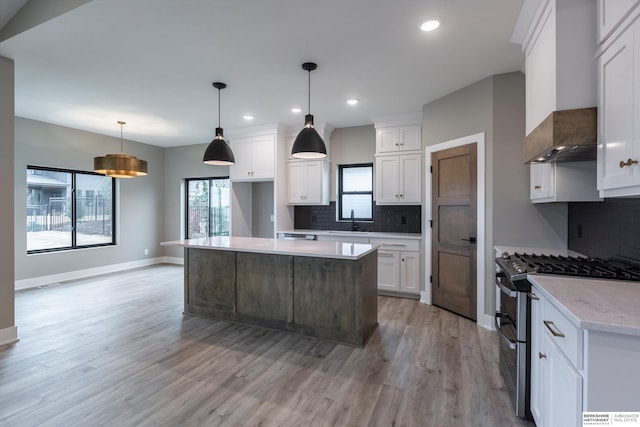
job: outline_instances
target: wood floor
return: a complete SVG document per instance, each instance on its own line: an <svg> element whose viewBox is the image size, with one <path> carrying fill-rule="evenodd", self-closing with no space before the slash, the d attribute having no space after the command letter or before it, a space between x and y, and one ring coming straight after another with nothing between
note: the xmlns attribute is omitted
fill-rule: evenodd
<svg viewBox="0 0 640 427"><path fill-rule="evenodd" d="M378 315L380 326L365 348L355 348L284 333L203 318L183 315L183 271L181 266L162 265L16 293L16 322L21 340L16 345L0 348L0 426L272 426L531 426L514 416L498 370L497 334L480 328L473 322L414 300L379 296Z"/></svg>

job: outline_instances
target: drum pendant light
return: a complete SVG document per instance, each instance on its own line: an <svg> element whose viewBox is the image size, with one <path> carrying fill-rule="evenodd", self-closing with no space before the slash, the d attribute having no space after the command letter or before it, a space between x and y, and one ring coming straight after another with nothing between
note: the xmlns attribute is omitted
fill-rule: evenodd
<svg viewBox="0 0 640 427"><path fill-rule="evenodd" d="M133 178L147 175L147 162L134 156L128 155L123 153L123 126L127 123L123 121L117 121L121 128L120 147L120 154L108 154L103 157L94 157L94 171L114 178Z"/></svg>
<svg viewBox="0 0 640 427"><path fill-rule="evenodd" d="M305 126L299 133L294 142L291 155L296 158L309 159L317 159L326 157L326 147L322 139L318 133L314 128L313 123L313 115L310 114L310 73L317 68L317 64L309 62L302 64L302 68L309 73L308 86L308 113L305 117Z"/></svg>
<svg viewBox="0 0 640 427"><path fill-rule="evenodd" d="M218 89L218 126L215 132L216 134L214 138L207 147L203 157L203 161L205 164L216 165L233 165L235 161L234 155L230 147L224 139L223 130L220 126L220 90L226 88L226 83L216 82L212 85Z"/></svg>

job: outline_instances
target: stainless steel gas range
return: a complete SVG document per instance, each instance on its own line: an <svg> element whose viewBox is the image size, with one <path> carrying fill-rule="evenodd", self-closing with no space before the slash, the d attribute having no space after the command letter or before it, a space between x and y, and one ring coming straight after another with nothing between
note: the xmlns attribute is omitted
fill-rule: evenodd
<svg viewBox="0 0 640 427"><path fill-rule="evenodd" d="M536 298L531 293L531 286L527 279L527 274L548 274L601 279L640 281L640 266L625 260L606 260L577 256L544 255L521 253L510 254L505 252L502 256L496 258L496 283L501 292L495 318L496 328L500 335L500 370L517 416L531 419L529 404L530 400L530 351L529 347L531 340L531 298Z"/></svg>

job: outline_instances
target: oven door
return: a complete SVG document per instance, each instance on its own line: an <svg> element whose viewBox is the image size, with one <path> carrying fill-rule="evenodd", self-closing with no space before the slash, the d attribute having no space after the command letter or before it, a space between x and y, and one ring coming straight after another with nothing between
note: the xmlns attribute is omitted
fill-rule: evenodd
<svg viewBox="0 0 640 427"><path fill-rule="evenodd" d="M516 416L523 418L528 418L529 407L527 386L529 381L527 373L527 363L528 347L526 342L521 342L516 339L516 334L514 325L509 323L508 318L500 316L503 313L496 313L496 327L500 337L499 357L500 367L500 371L502 376L514 409Z"/></svg>
<svg viewBox="0 0 640 427"><path fill-rule="evenodd" d="M529 418L529 383L530 379L529 368L528 342L530 334L527 329L529 321L527 293L516 290L514 285L501 273L497 273L496 283L500 290L499 308L495 315L495 325L500 337L500 347L499 351L500 363L500 371L512 402L515 413L518 417Z"/></svg>

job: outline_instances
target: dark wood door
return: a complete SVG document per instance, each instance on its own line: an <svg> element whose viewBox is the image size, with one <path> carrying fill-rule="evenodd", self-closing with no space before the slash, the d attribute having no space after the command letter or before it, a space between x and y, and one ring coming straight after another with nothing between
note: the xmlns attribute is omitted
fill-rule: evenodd
<svg viewBox="0 0 640 427"><path fill-rule="evenodd" d="M476 261L477 249L476 244L477 226L476 222L477 200L477 143L466 145L432 153L432 270L432 298L434 304L476 321Z"/></svg>

